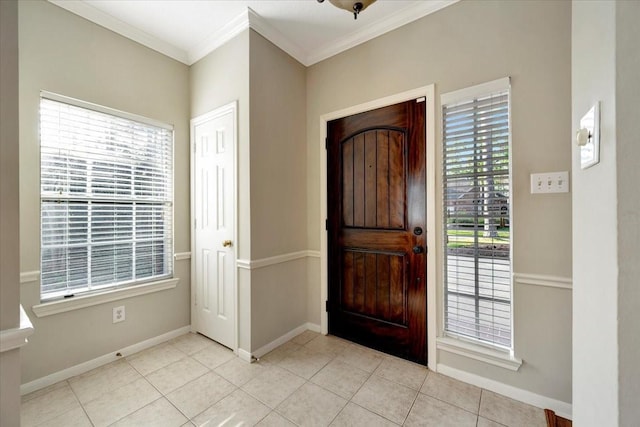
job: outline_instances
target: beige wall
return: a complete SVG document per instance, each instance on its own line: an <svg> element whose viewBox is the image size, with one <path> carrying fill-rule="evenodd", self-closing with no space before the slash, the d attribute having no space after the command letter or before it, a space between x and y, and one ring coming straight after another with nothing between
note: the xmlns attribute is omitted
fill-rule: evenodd
<svg viewBox="0 0 640 427"><path fill-rule="evenodd" d="M577 128L580 119L596 101L601 101L600 152L600 164L581 171L577 146L573 145L573 275L574 281L573 304L573 352L574 356L573 383L574 424L584 426L618 425L617 395L618 391L617 298L618 257L617 248L616 142L615 29L615 3L606 1L593 2L572 2L572 127ZM599 58L595 62L588 58Z"/></svg>
<svg viewBox="0 0 640 427"><path fill-rule="evenodd" d="M0 182L0 331L16 328L20 325L19 307L20 299L19 272L19 209L18 160L19 156L18 95L18 6L16 1L1 1L0 6ZM9 427L20 426L20 348L0 353L0 424Z"/></svg>
<svg viewBox="0 0 640 427"><path fill-rule="evenodd" d="M174 251L189 252L189 140L188 136L189 88L189 72L188 67L46 2L30 1L19 3L20 71L20 264L22 272L39 271L39 166L38 115L40 90L44 90L155 119L173 125L175 130L174 210L175 214ZM22 382L27 382L176 329L189 325L189 263L178 260L175 265L175 277L181 278L178 286L173 289L42 318L36 318L30 308L39 302L39 282L23 283L21 300L35 327L35 332L22 352L23 363ZM126 305L127 321L112 325L112 306Z"/></svg>
<svg viewBox="0 0 640 427"><path fill-rule="evenodd" d="M237 155L238 202L237 223L238 236L237 253L239 258L248 260L251 256L250 143L249 64L249 30L246 30L190 67L190 117L194 118L234 101L238 101L238 123L237 136L238 140ZM249 352L251 347L251 271L238 270L237 283L238 288L239 348ZM188 187L182 189L187 192Z"/></svg>
<svg viewBox="0 0 640 427"><path fill-rule="evenodd" d="M306 68L256 32L250 31L251 176L251 259L256 260L306 250L306 144L305 140L306 120ZM300 259L251 270L251 290L252 350L254 351L307 322L306 294L307 290L307 259Z"/></svg>
<svg viewBox="0 0 640 427"><path fill-rule="evenodd" d="M637 136L640 131L638 101L640 86L637 77L640 72L639 31L640 5L636 2L598 2L573 2L572 51L572 125L577 128L581 116L596 102L600 101L601 110L600 145L600 163L586 170L579 170L579 149L573 148L574 180L573 213L574 277L576 288L573 299L574 363L573 375L574 421L576 425L593 426L608 425L635 426L640 418L640 408L637 397L640 392L640 341L638 337L638 325L640 321L640 292L637 281L640 270L636 255L640 252L640 199L637 188L640 177L637 163L640 153Z"/></svg>
<svg viewBox="0 0 640 427"><path fill-rule="evenodd" d="M638 189L640 181L640 169L637 164L640 157L640 109L637 104L640 97L640 27L638 23L640 16L640 2L616 2L616 122L618 209L618 264L619 282L618 301L619 389L619 420L621 426L632 426L637 424L640 419L640 406L637 401L640 394L640 335L638 329L640 322L640 265L637 258L640 253L640 200Z"/></svg>
<svg viewBox="0 0 640 427"><path fill-rule="evenodd" d="M570 151L571 4L567 2L485 2L463 1L308 68L307 77L307 184L308 236L310 249L319 250L321 230L319 182L320 153L324 148L320 140L319 119L321 115L389 95L431 84L436 84L436 95L506 76L512 77L512 119L514 272L571 277L571 194L529 195L529 174L536 172L571 170ZM566 402L571 402L571 328L568 321L571 315L571 291L516 284L514 296L515 350L525 363L517 373L492 368L484 364L442 352L439 359L440 363ZM441 189L440 149L437 145L436 189ZM309 299L309 307L320 307L320 301ZM315 282L308 295L319 295ZM435 285L441 286L442 276L440 271ZM440 141L440 128L438 124L436 140ZM438 97L436 121L440 118ZM318 269L309 275L320 275ZM443 242L438 230L438 241Z"/></svg>

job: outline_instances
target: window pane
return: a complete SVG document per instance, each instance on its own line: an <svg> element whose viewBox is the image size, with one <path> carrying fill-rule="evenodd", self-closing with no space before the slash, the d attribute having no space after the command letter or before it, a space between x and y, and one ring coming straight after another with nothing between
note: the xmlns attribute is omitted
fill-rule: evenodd
<svg viewBox="0 0 640 427"><path fill-rule="evenodd" d="M507 348L511 348L511 274L510 243L509 118L508 91L479 98L470 99L451 105L443 104L443 130L444 212L446 239L445 268L445 331Z"/></svg>
<svg viewBox="0 0 640 427"><path fill-rule="evenodd" d="M159 277L169 277L172 273L172 144L173 135L171 130L73 104L51 100L43 97L41 101L41 243L42 297L46 298L92 290L97 287L116 286Z"/></svg>

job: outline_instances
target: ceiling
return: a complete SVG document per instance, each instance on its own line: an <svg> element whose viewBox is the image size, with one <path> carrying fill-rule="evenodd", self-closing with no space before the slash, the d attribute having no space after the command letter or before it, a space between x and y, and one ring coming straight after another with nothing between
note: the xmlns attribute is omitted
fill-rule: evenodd
<svg viewBox="0 0 640 427"><path fill-rule="evenodd" d="M209 0L49 0L50 2L179 61L191 65L247 28L252 28L295 58L304 65L308 66L450 5L459 0L379 0L370 6L354 21L353 14L335 7L327 1L321 4L314 0Z"/></svg>

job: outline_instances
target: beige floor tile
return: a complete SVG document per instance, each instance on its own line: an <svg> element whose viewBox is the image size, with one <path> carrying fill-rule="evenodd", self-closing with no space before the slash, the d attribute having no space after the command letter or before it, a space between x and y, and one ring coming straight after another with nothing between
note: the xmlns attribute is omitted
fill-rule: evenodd
<svg viewBox="0 0 640 427"><path fill-rule="evenodd" d="M241 386L243 385L263 372L265 368L263 363L249 363L236 357L219 366L215 370L215 372L230 382L237 386Z"/></svg>
<svg viewBox="0 0 640 427"><path fill-rule="evenodd" d="M260 358L260 361L271 363L277 363L281 361L292 353L302 348L302 346L291 341L288 342L278 347Z"/></svg>
<svg viewBox="0 0 640 427"><path fill-rule="evenodd" d="M288 397L306 381L302 378L293 374L286 370L277 366L270 366L265 368L265 372L259 375L244 385L242 389L268 406L273 409Z"/></svg>
<svg viewBox="0 0 640 427"><path fill-rule="evenodd" d="M83 405L86 412L94 425L98 427L108 425L134 412L161 397L160 393L145 379L141 379L105 394L98 398Z"/></svg>
<svg viewBox="0 0 640 427"><path fill-rule="evenodd" d="M80 408L80 404L69 385L65 384L39 396L33 398L21 404L21 424L24 426L33 426L55 418L65 413L75 409Z"/></svg>
<svg viewBox="0 0 640 427"><path fill-rule="evenodd" d="M356 393L365 382L369 378L370 374L339 360L333 360L311 378L311 381L320 386L339 395L344 398L349 399Z"/></svg>
<svg viewBox="0 0 640 427"><path fill-rule="evenodd" d="M386 356L375 371L374 374L416 390L419 390L427 376L428 371L426 367L407 361L399 359L395 357Z"/></svg>
<svg viewBox="0 0 640 427"><path fill-rule="evenodd" d="M278 365L304 378L309 379L327 364L333 358L329 355L313 351L304 347L299 350L292 353L281 361Z"/></svg>
<svg viewBox="0 0 640 427"><path fill-rule="evenodd" d="M192 357L210 369L214 369L235 357L236 357L231 350L216 343L213 344L193 354Z"/></svg>
<svg viewBox="0 0 640 427"><path fill-rule="evenodd" d="M421 392L430 396L446 402L463 409L476 414L478 413L480 402L481 389L477 387L434 372L430 372L421 390Z"/></svg>
<svg viewBox="0 0 640 427"><path fill-rule="evenodd" d="M404 426L410 427L414 426L419 427L476 427L477 415L454 406L447 403L420 393L417 398L408 416Z"/></svg>
<svg viewBox="0 0 640 427"><path fill-rule="evenodd" d="M479 415L490 420L512 427L546 427L546 418L542 409L511 399L486 390L482 390Z"/></svg>
<svg viewBox="0 0 640 427"><path fill-rule="evenodd" d="M284 402L278 406L277 411L288 419L300 426L328 426L331 422L347 403L348 401L314 384L306 383L296 391L288 398Z"/></svg>
<svg viewBox="0 0 640 427"><path fill-rule="evenodd" d="M69 383L71 387L81 403L85 403L95 399L102 395L139 379L143 377L126 361L121 360L70 379Z"/></svg>
<svg viewBox="0 0 640 427"><path fill-rule="evenodd" d="M62 427L60 426L69 427L93 427L89 419L82 408L79 406L75 408L39 425L38 423L38 427ZM23 427L27 425L24 423Z"/></svg>
<svg viewBox="0 0 640 427"><path fill-rule="evenodd" d="M211 345L217 344L214 341L202 335L195 333L187 333L176 338L170 341L171 344L178 349L186 354L191 355Z"/></svg>
<svg viewBox="0 0 640 427"><path fill-rule="evenodd" d="M143 426L166 427L180 427L189 420L175 408L166 398L161 398L131 414L111 426L116 427L130 427Z"/></svg>
<svg viewBox="0 0 640 427"><path fill-rule="evenodd" d="M216 403L234 391L237 388L216 373L210 372L190 382L170 393L166 396L176 407L190 419Z"/></svg>
<svg viewBox="0 0 640 427"><path fill-rule="evenodd" d="M170 364L148 375L146 379L164 395L203 375L209 371L209 369L197 361L189 357L186 357Z"/></svg>
<svg viewBox="0 0 640 427"><path fill-rule="evenodd" d="M352 399L353 402L398 424L402 424L410 410L416 396L418 392L412 389L379 377L373 374Z"/></svg>
<svg viewBox="0 0 640 427"><path fill-rule="evenodd" d="M169 344L165 343L151 348L127 357L127 361L142 375L147 375L180 359L186 357L186 354Z"/></svg>
<svg viewBox="0 0 640 427"><path fill-rule="evenodd" d="M363 347L355 344L352 344L341 353L337 358L339 360L352 365L368 372L374 372L382 361L384 357L382 354L374 350Z"/></svg>
<svg viewBox="0 0 640 427"><path fill-rule="evenodd" d="M504 427L504 425L485 418L484 418L480 416L478 418L477 427Z"/></svg>
<svg viewBox="0 0 640 427"><path fill-rule="evenodd" d="M345 407L334 420L331 424L332 427L393 427L398 425L355 404L350 402Z"/></svg>
<svg viewBox="0 0 640 427"><path fill-rule="evenodd" d="M318 332L307 330L293 338L294 339L290 340L297 344L301 345L305 345L307 343L320 335Z"/></svg>
<svg viewBox="0 0 640 427"><path fill-rule="evenodd" d="M23 403L58 389L63 388L69 385L67 381L68 380L64 380L43 388L22 396L21 397L21 402Z"/></svg>
<svg viewBox="0 0 640 427"><path fill-rule="evenodd" d="M327 354L331 356L335 357L339 355L347 349L350 345L352 344L342 339L334 336L326 335L318 335L317 337L305 344L304 348L305 347L310 350Z"/></svg>
<svg viewBox="0 0 640 427"><path fill-rule="evenodd" d="M265 427L296 427L296 425L291 422L274 411L273 411L259 422L256 426Z"/></svg>
<svg viewBox="0 0 640 427"><path fill-rule="evenodd" d="M202 413L192 420L196 425L209 427L220 426L252 426L256 424L266 416L270 411L270 409L243 391L238 389Z"/></svg>

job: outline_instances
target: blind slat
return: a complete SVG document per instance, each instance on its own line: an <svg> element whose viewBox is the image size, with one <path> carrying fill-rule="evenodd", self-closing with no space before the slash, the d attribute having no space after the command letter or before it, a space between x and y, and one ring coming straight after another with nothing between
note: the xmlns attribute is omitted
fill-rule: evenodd
<svg viewBox="0 0 640 427"><path fill-rule="evenodd" d="M447 332L506 348L511 348L511 275L509 214L510 210L509 93L505 92L443 106L443 199L446 236L445 263L445 328Z"/></svg>
<svg viewBox="0 0 640 427"><path fill-rule="evenodd" d="M169 126L154 125L43 97L40 104L41 156L41 295L42 299L115 286L122 286L152 279L172 276L173 269L172 214L173 192L173 133Z"/></svg>

